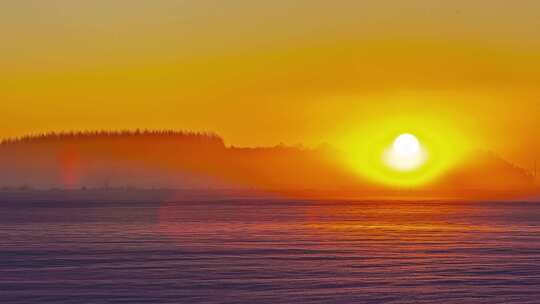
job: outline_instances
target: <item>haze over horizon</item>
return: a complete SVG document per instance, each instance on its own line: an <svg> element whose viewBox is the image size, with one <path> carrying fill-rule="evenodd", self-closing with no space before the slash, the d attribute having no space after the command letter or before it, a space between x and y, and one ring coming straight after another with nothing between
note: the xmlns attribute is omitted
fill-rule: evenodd
<svg viewBox="0 0 540 304"><path fill-rule="evenodd" d="M10 192L17 189L107 189L111 188L148 189L196 189L206 191L211 194L210 190L229 189L256 191L286 197L307 197L320 199L327 197L388 197L394 195L424 197L445 197L475 199L498 198L532 199L540 193L531 173L491 153L477 152L469 156L470 160L446 165L446 160L434 158L428 164L407 162L406 158L421 145L412 134L401 136L395 142L389 165L378 166L375 162L360 162L359 167L344 160L342 151L329 147L314 149L282 146L249 148L226 146L222 138L215 134L167 131L106 132L54 133L5 141L0 144L0 189Z"/></svg>

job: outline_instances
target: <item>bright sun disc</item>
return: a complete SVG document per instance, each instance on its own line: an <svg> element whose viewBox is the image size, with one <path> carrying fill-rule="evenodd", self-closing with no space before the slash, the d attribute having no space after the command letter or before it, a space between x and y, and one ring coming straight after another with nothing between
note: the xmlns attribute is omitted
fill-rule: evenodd
<svg viewBox="0 0 540 304"><path fill-rule="evenodd" d="M411 171L420 167L425 161L427 157L425 152L416 136L408 133L405 133L398 136L394 141L391 147L387 150L385 152L383 157L386 164L393 169L401 171Z"/></svg>
<svg viewBox="0 0 540 304"><path fill-rule="evenodd" d="M342 159L345 165L349 167L353 173L357 173L359 178L363 178L368 182L373 182L392 187L402 187L406 188L423 186L436 181L440 176L466 159L471 151L472 140L455 127L453 122L444 116L432 115L419 108L416 113L404 113L397 115L377 116L364 121L355 128L351 127L351 132L343 135L340 147L343 152Z"/></svg>

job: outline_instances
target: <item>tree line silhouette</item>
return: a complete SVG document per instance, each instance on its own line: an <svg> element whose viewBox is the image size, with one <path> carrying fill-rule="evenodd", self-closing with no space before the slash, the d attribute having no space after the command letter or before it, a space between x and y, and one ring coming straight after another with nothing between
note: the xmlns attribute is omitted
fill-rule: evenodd
<svg viewBox="0 0 540 304"><path fill-rule="evenodd" d="M88 131L49 132L5 139L0 142L0 145L8 145L34 143L49 142L64 142L84 140L106 139L154 138L175 140L186 143L197 143L225 147L224 139L212 132L174 131L176 130L130 130L110 131L106 130Z"/></svg>

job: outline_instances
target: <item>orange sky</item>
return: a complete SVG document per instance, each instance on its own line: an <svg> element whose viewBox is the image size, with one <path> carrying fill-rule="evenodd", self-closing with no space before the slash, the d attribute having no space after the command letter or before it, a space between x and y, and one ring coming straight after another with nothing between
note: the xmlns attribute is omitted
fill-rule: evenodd
<svg viewBox="0 0 540 304"><path fill-rule="evenodd" d="M327 1L198 1L121 1L19 0L0 3L0 114L0 138L52 130L94 129L165 128L216 131L232 145L274 145L278 143L316 145L322 142L339 143L342 138L363 130L364 122L408 115L429 120L440 117L453 125L479 147L495 150L507 158L529 169L540 150L540 39L540 1L479 1Z"/></svg>

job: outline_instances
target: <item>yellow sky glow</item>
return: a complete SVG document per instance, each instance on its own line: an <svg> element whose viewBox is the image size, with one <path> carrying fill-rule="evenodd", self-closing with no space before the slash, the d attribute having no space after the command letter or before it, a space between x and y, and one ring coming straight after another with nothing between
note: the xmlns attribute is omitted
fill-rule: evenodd
<svg viewBox="0 0 540 304"><path fill-rule="evenodd" d="M39 1L25 0L0 3L0 65L2 69L0 76L0 138L56 130L150 128L164 128L214 131L223 136L228 144L249 146L302 143L311 147L327 141L340 147L353 147L358 139L377 124L383 129L370 134L379 136L414 131L435 141L449 141L438 148L458 151L475 148L490 149L529 169L539 153L540 81L540 1L427 1L289 1L104 1Z"/></svg>

